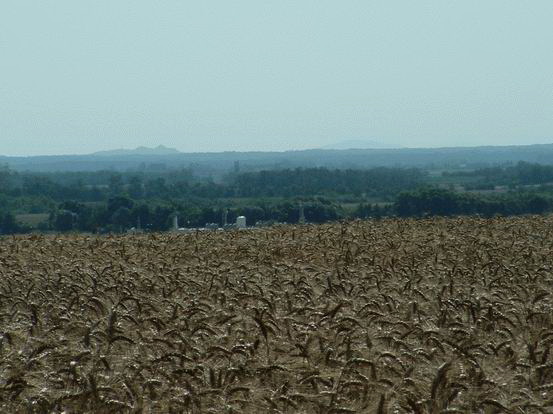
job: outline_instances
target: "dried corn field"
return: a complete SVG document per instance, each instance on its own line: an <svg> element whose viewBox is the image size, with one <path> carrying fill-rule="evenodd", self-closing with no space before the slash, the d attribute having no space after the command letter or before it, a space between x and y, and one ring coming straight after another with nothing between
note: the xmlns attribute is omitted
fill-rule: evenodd
<svg viewBox="0 0 553 414"><path fill-rule="evenodd" d="M102 237L73 236L4 238L0 242L0 411L30 413L82 412L177 413L542 413L553 411L553 354L552 272L553 218L534 217L509 219L455 219L370 221L249 231Z"/></svg>

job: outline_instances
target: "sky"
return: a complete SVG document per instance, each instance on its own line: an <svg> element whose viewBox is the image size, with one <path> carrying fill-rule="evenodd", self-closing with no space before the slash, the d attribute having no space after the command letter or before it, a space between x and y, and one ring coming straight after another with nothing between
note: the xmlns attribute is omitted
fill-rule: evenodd
<svg viewBox="0 0 553 414"><path fill-rule="evenodd" d="M101 150L163 145L188 152L307 149L347 140L368 140L401 147L428 147L553 143L553 1L549 0L362 0L277 0L200 0L1 0L0 5L0 155L81 154Z"/></svg>

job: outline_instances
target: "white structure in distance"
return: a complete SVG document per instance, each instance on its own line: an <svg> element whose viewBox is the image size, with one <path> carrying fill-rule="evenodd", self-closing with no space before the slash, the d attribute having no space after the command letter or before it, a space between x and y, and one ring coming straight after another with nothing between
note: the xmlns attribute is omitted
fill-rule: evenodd
<svg viewBox="0 0 553 414"><path fill-rule="evenodd" d="M236 228L241 229L247 228L246 227L246 217L244 216L238 216L236 219Z"/></svg>
<svg viewBox="0 0 553 414"><path fill-rule="evenodd" d="M216 223L206 223L204 227L198 228L182 228L178 226L178 217L176 214L173 216L171 230L175 232L183 232L204 231L221 230L242 229L247 229L247 220L245 216L237 216L235 224L226 224L221 227Z"/></svg>

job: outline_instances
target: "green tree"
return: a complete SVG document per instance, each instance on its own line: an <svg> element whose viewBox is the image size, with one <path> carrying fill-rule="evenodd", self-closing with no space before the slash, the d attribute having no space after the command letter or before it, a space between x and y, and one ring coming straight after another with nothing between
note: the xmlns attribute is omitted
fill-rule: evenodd
<svg viewBox="0 0 553 414"><path fill-rule="evenodd" d="M129 185L128 192L131 198L135 199L139 199L143 198L144 194L144 187L143 178L139 176L133 176L130 180Z"/></svg>
<svg viewBox="0 0 553 414"><path fill-rule="evenodd" d="M54 228L56 231L65 232L73 230L77 220L77 214L67 210L62 210L57 214L55 219Z"/></svg>
<svg viewBox="0 0 553 414"><path fill-rule="evenodd" d="M109 179L109 183L108 187L110 195L112 196L116 196L120 195L123 191L123 180L121 174L116 173L118 174L112 174Z"/></svg>
<svg viewBox="0 0 553 414"><path fill-rule="evenodd" d="M111 217L111 221L115 229L122 231L132 226L132 216L131 211L129 208L121 206L115 211Z"/></svg>

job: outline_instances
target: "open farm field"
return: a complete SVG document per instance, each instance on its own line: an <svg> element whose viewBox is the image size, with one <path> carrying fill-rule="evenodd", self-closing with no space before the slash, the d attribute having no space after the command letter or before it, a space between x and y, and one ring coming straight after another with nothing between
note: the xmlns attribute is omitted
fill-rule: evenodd
<svg viewBox="0 0 553 414"><path fill-rule="evenodd" d="M0 238L0 413L308 413L331 414L360 413L551 413L553 409L553 268L553 218L527 217L507 219L440 219L363 221L299 227L289 226L257 230L106 237L74 236L33 236Z"/></svg>

